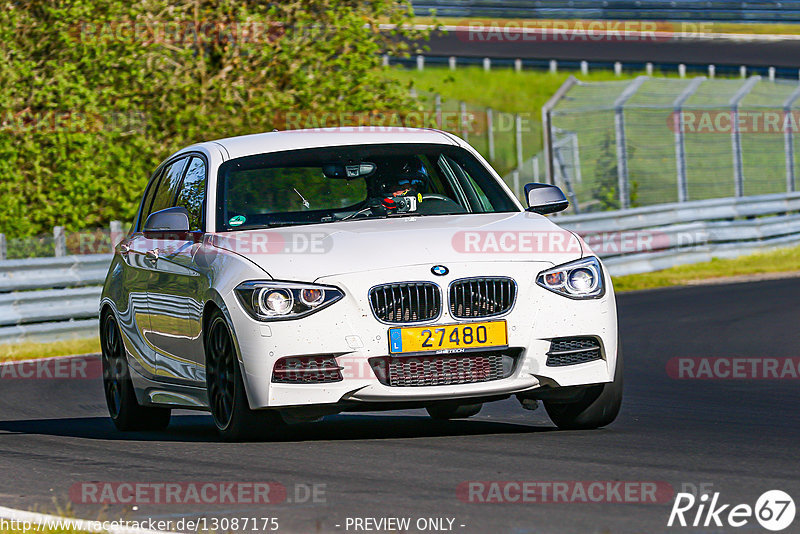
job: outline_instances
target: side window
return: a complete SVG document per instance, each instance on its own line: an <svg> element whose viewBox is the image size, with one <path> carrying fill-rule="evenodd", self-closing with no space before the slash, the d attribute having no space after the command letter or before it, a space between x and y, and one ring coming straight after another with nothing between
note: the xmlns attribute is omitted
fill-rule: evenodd
<svg viewBox="0 0 800 534"><path fill-rule="evenodd" d="M152 204L145 217L156 212L173 206L173 204L188 158L182 158L166 166L164 171L163 176L156 189Z"/></svg>
<svg viewBox="0 0 800 534"><path fill-rule="evenodd" d="M139 231L144 227L144 223L150 212L150 208L161 177L164 173L162 168L155 173L148 183L141 206L136 230Z"/></svg>
<svg viewBox="0 0 800 534"><path fill-rule="evenodd" d="M206 176L206 166L203 160L198 157L193 157L190 162L180 191L177 199L176 206L184 207L189 213L190 231L202 231L203 221L203 209L205 196Z"/></svg>

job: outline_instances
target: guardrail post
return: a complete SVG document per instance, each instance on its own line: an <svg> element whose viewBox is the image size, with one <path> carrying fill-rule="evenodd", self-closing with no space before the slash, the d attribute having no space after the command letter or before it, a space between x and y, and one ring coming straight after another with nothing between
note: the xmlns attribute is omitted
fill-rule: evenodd
<svg viewBox="0 0 800 534"><path fill-rule="evenodd" d="M66 238L63 226L57 226L53 228L54 244L54 252L56 257L61 257L66 256Z"/></svg>
<svg viewBox="0 0 800 534"><path fill-rule="evenodd" d="M449 70L456 70L457 62L457 60L455 56L450 56L448 59Z"/></svg>
<svg viewBox="0 0 800 534"><path fill-rule="evenodd" d="M440 130L442 127L443 120L442 115L442 102L441 95L437 93L434 98L435 114L437 126Z"/></svg>
<svg viewBox="0 0 800 534"><path fill-rule="evenodd" d="M0 261L3 261L7 259L7 243L5 234L1 233L0 234Z"/></svg>
<svg viewBox="0 0 800 534"><path fill-rule="evenodd" d="M792 107L795 102L800 96L800 86L793 91L793 92L786 100L783 105L784 113L784 119L783 123L785 156L786 178L786 186L787 192L791 192L795 191L795 177L794 154L794 137L793 126L795 122L792 118Z"/></svg>
<svg viewBox="0 0 800 534"><path fill-rule="evenodd" d="M742 100L762 78L759 76L752 76L747 80L731 99L729 103L731 110L731 136L733 159L733 165L735 185L735 196L740 197L744 195L743 186L743 167L741 143L741 138L738 126L739 122L739 107Z"/></svg>
<svg viewBox="0 0 800 534"><path fill-rule="evenodd" d="M708 77L709 79L713 79L715 76L715 65L713 64L709 64L708 67Z"/></svg>
<svg viewBox="0 0 800 534"><path fill-rule="evenodd" d="M589 67L588 62L584 60L580 62L580 66L581 74L585 76L586 75L588 75L589 71Z"/></svg>
<svg viewBox="0 0 800 534"><path fill-rule="evenodd" d="M630 98L648 78L647 76L639 76L627 86L616 100L614 104L617 163L618 185L618 192L620 209L627 209L630 203L629 186L627 145L624 115L624 106Z"/></svg>
<svg viewBox="0 0 800 534"><path fill-rule="evenodd" d="M688 201L688 186L686 170L686 162L683 109L683 105L690 96L695 93L700 84L707 78L703 77L697 77L690 82L673 103L673 124L675 140L675 146L677 177L678 201L683 202Z"/></svg>
<svg viewBox="0 0 800 534"><path fill-rule="evenodd" d="M416 62L417 70L422 71L424 70L425 61L425 57L422 55L417 55L416 58Z"/></svg>
<svg viewBox="0 0 800 534"><path fill-rule="evenodd" d="M468 141L469 137L468 126L468 121L466 103L462 100L459 105L460 115L460 119L461 135L464 140Z"/></svg>
<svg viewBox="0 0 800 534"><path fill-rule="evenodd" d="M524 162L522 139L522 120L519 114L514 114L515 130L515 145L516 147L517 171L521 170L523 166Z"/></svg>
<svg viewBox="0 0 800 534"><path fill-rule="evenodd" d="M495 144L494 133L493 108L486 108L486 113L487 131L489 160L493 162L495 159Z"/></svg>
<svg viewBox="0 0 800 534"><path fill-rule="evenodd" d="M545 174L546 182L550 184L554 184L554 175L553 147L551 113L555 106L574 85L578 83L578 79L571 75L545 104L542 108L542 118L543 148L545 160Z"/></svg>
<svg viewBox="0 0 800 534"><path fill-rule="evenodd" d="M514 60L514 70L517 72L521 72L522 70L522 60L518 58Z"/></svg>
<svg viewBox="0 0 800 534"><path fill-rule="evenodd" d="M484 58L483 59L483 70L487 72L491 70L491 59L492 58L486 57Z"/></svg>
<svg viewBox="0 0 800 534"><path fill-rule="evenodd" d="M110 221L110 236L111 252L113 253L117 245L123 240L124 236L122 228L122 223L119 221Z"/></svg>

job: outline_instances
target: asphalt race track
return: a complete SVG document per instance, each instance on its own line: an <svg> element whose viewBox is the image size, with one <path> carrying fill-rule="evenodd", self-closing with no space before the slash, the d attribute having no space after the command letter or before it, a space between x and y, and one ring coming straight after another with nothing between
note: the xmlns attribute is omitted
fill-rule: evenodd
<svg viewBox="0 0 800 534"><path fill-rule="evenodd" d="M799 341L800 278L744 284L709 286L627 294L619 296L621 332L626 363L626 398L620 417L614 425L599 431L556 431L543 410L524 412L514 398L487 406L472 420L437 423L420 411L329 417L323 423L295 425L281 442L230 444L218 443L209 417L185 412L174 416L169 432L122 435L115 432L105 413L100 381L50 380L3 380L0 384L0 506L51 512L69 506L78 517L177 518L203 515L278 517L281 532L345 532L347 517L455 518L453 531L475 533L623 533L764 531L753 521L744 529L666 528L672 500L657 504L623 503L557 503L493 504L461 502L455 488L467 481L650 481L667 484L679 492L685 483L721 492L720 502L753 504L764 491L778 489L799 496L800 380L676 380L667 376L667 361L678 356L798 357ZM289 502L259 507L169 504L105 507L69 502L70 486L87 481L168 482L201 481L275 481L287 487L290 501L296 501L294 485L324 485L323 503Z"/></svg>
<svg viewBox="0 0 800 534"><path fill-rule="evenodd" d="M432 35L425 55L442 56L508 58L573 61L606 62L673 64L683 63L698 65L714 64L735 66L744 65L751 66L797 68L800 51L800 40L759 41L705 40L700 41L668 39L660 40L613 39L555 38L523 40L510 33L511 38L506 38L501 34L490 35L477 32L471 35L467 30Z"/></svg>

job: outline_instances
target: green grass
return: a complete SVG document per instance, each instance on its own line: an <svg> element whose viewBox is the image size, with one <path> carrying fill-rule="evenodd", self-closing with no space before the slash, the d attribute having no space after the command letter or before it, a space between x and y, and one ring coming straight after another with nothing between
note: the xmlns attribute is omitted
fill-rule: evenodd
<svg viewBox="0 0 800 534"><path fill-rule="evenodd" d="M792 247L730 259L715 259L709 262L680 266L656 272L617 277L613 278L615 290L620 292L686 285L692 282L736 276L800 271L800 247Z"/></svg>
<svg viewBox="0 0 800 534"><path fill-rule="evenodd" d="M540 120L541 107L567 79L574 72L564 71L553 73L541 71L528 71L516 72L511 68L494 68L488 72L477 66L466 66L452 71L445 67L428 67L423 71L401 68L392 68L391 75L403 83L413 82L415 88L419 91L441 94L443 98L467 102L476 106L489 107L506 112L519 113L534 113L535 119ZM637 74L625 73L620 78L610 71L594 71L587 76L577 75L583 81L604 81L628 79L633 77Z"/></svg>
<svg viewBox="0 0 800 534"><path fill-rule="evenodd" d="M0 362L70 355L81 354L100 353L100 345L99 338L93 338L91 339L81 339L64 341L49 343L0 344Z"/></svg>

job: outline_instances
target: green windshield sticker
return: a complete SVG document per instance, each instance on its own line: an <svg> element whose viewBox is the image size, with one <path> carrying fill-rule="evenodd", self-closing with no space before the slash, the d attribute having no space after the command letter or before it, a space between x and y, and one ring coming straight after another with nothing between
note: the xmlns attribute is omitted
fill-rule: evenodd
<svg viewBox="0 0 800 534"><path fill-rule="evenodd" d="M234 227L239 226L245 223L246 219L246 217L241 215L239 215L232 217L229 221L229 225Z"/></svg>

